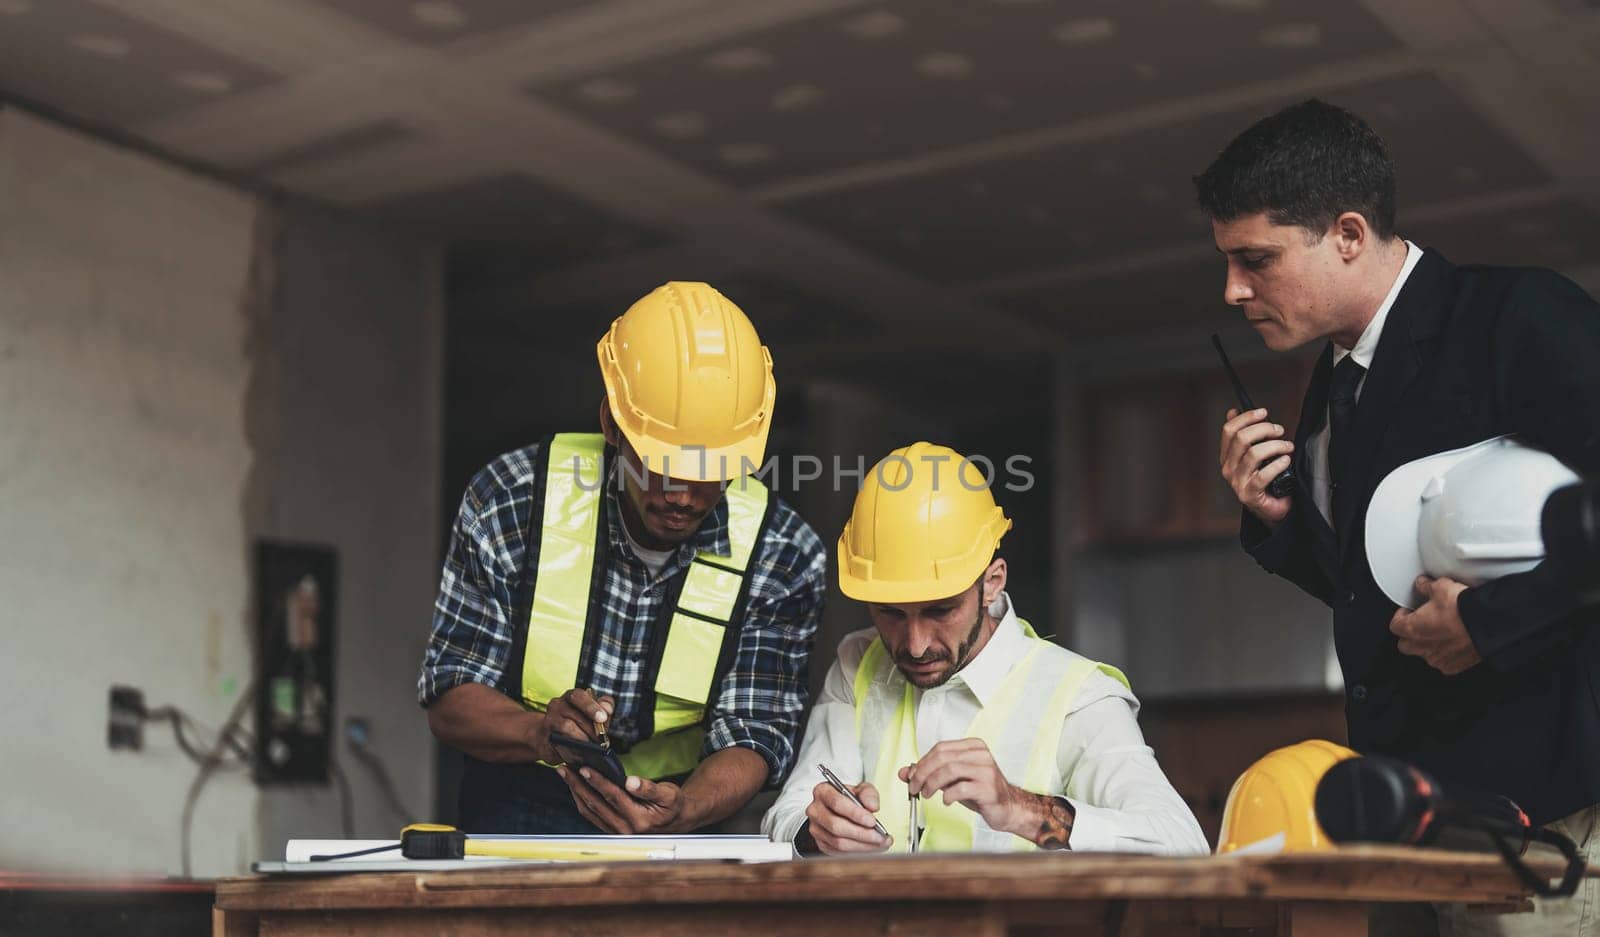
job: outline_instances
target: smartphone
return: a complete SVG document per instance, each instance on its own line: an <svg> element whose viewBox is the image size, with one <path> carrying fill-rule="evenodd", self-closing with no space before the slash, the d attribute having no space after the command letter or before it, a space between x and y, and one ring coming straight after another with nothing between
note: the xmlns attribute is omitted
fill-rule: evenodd
<svg viewBox="0 0 1600 937"><path fill-rule="evenodd" d="M581 765L596 771L619 787L624 787L627 775L626 769L617 755L610 749L587 740L571 737L560 733L552 732L549 737L551 745L569 766Z"/></svg>
<svg viewBox="0 0 1600 937"><path fill-rule="evenodd" d="M1256 406L1234 370L1217 333L1211 333L1212 343L1217 353L1238 400L1241 412L1256 409ZM1292 461L1291 465L1287 467L1266 486L1268 494L1276 498L1288 498L1294 493L1294 479Z"/></svg>

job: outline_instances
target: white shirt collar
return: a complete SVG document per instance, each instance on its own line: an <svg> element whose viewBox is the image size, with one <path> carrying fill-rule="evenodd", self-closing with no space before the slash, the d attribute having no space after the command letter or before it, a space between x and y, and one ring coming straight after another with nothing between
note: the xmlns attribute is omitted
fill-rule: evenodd
<svg viewBox="0 0 1600 937"><path fill-rule="evenodd" d="M982 705L987 705L992 697L999 691L1006 677L1028 649L1028 642L1008 595L1002 591L1001 600L1005 606L1005 611L988 641L976 656L951 679L950 683L961 682L969 689Z"/></svg>
<svg viewBox="0 0 1600 937"><path fill-rule="evenodd" d="M1422 256L1423 251L1407 239L1407 253L1401 269L1383 302L1363 332L1353 349L1345 349L1335 344L1333 363L1337 365L1346 355L1352 356L1363 369L1370 369L1387 316L1408 277Z"/></svg>

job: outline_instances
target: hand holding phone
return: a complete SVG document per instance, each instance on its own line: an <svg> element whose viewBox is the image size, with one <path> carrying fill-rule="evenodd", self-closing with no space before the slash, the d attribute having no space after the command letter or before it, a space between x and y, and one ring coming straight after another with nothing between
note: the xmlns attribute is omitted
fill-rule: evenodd
<svg viewBox="0 0 1600 937"><path fill-rule="evenodd" d="M627 771L620 759L612 750L584 739L579 739L552 731L549 738L552 749L570 766L581 766L590 768L625 790Z"/></svg>

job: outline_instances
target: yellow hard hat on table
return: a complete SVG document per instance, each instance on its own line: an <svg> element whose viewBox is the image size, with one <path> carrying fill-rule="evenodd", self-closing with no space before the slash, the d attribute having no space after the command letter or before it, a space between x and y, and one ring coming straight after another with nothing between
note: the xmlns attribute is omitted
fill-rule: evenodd
<svg viewBox="0 0 1600 937"><path fill-rule="evenodd" d="M596 348L611 414L619 430L650 472L685 481L728 481L756 471L763 463L775 398L772 357L742 310L707 283L674 281L662 285L638 301L616 320Z"/></svg>
<svg viewBox="0 0 1600 937"><path fill-rule="evenodd" d="M1002 538L1013 525L996 503L981 469L948 447L919 442L893 451L870 470L856 498L853 511L838 542L839 588L850 598L865 602L927 602L956 595L971 587L988 566Z"/></svg>
<svg viewBox="0 0 1600 937"><path fill-rule="evenodd" d="M1249 847L1288 852L1323 851L1335 848L1315 817L1315 792L1322 777L1336 763L1359 756L1357 752L1327 740L1313 739L1271 751L1243 772L1230 790L1222 819L1217 852L1222 854Z"/></svg>

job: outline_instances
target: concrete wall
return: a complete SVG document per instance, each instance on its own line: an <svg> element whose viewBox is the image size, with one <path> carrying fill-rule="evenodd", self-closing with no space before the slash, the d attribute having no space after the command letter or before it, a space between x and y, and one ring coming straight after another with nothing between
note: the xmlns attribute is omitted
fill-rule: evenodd
<svg viewBox="0 0 1600 937"><path fill-rule="evenodd" d="M441 266L427 250L385 240L380 233L329 214L301 209L281 213L277 229L275 295L250 344L253 379L245 407L255 461L245 500L250 531L264 537L331 544L340 556L336 725L355 715L372 726L372 747L386 764L409 816L401 817L380 797L374 774L353 756L339 759L353 789L355 831L362 836L396 836L401 825L430 817L433 796L432 739L414 692L439 576L442 328ZM338 834L341 824L336 788L310 785L265 790L258 802L263 852L278 854L286 837L307 833Z"/></svg>
<svg viewBox="0 0 1600 937"><path fill-rule="evenodd" d="M410 697L436 571L439 385L436 262L420 248L383 244L370 232L302 210L269 206L254 196L9 110L0 111L0 597L6 652L0 659L0 866L25 869L167 872L179 869L179 812L195 770L164 727L148 726L144 752L110 752L106 746L107 688L115 682L141 687L150 705L175 704L211 728L221 723L251 679L253 613L249 551L255 535L330 543L340 551L338 712L367 715L404 798L421 806L431 794L428 733ZM212 780L195 811L194 872L226 874L279 849L285 831L336 831L339 823L327 789L261 792L239 771ZM370 779L351 764L359 833L392 829Z"/></svg>

